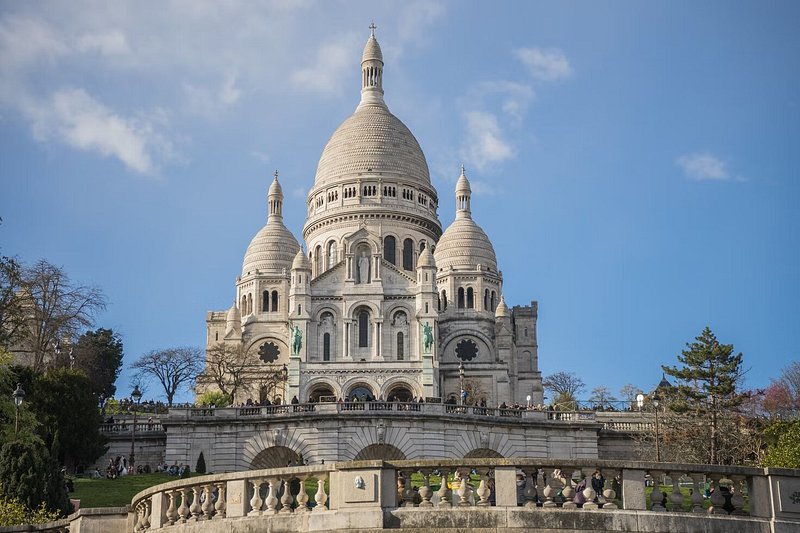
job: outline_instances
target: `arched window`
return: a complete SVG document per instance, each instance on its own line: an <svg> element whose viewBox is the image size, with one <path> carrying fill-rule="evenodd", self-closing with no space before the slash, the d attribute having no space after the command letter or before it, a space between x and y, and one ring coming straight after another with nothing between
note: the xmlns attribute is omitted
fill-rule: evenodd
<svg viewBox="0 0 800 533"><path fill-rule="evenodd" d="M269 292L270 291L266 290L262 292L262 298L261 313L265 313L269 311Z"/></svg>
<svg viewBox="0 0 800 533"><path fill-rule="evenodd" d="M458 308L462 310L465 306L464 290L461 286L458 290Z"/></svg>
<svg viewBox="0 0 800 533"><path fill-rule="evenodd" d="M244 293L241 297L240 309L240 313L243 315L247 315L247 297Z"/></svg>
<svg viewBox="0 0 800 533"><path fill-rule="evenodd" d="M315 249L314 257L314 267L315 271L313 275L318 276L323 272L323 270L322 247L318 244Z"/></svg>
<svg viewBox="0 0 800 533"><path fill-rule="evenodd" d="M490 306L489 295L489 291L490 290L486 289L484 294L484 298L483 303L484 310L491 310L489 306Z"/></svg>
<svg viewBox="0 0 800 533"><path fill-rule="evenodd" d="M273 289L271 296L271 311L273 312L277 312L278 310L278 291L274 290Z"/></svg>
<svg viewBox="0 0 800 533"><path fill-rule="evenodd" d="M327 246L327 260L328 258L327 269L332 268L337 262L337 245L335 241L330 241Z"/></svg>
<svg viewBox="0 0 800 533"><path fill-rule="evenodd" d="M496 308L496 293L497 292L493 291L491 293L491 309L493 312Z"/></svg>
<svg viewBox="0 0 800 533"><path fill-rule="evenodd" d="M469 287L467 290L467 308L471 308L470 309L474 308L474 293L473 288Z"/></svg>
<svg viewBox="0 0 800 533"><path fill-rule="evenodd" d="M442 310L446 310L448 305L446 290L441 291L441 298Z"/></svg>
<svg viewBox="0 0 800 533"><path fill-rule="evenodd" d="M426 241L422 240L419 244L419 249L420 253L425 250L426 245Z"/></svg>
<svg viewBox="0 0 800 533"><path fill-rule="evenodd" d="M386 261L396 266L396 240L394 236L389 235L384 238L383 248L384 258Z"/></svg>
<svg viewBox="0 0 800 533"><path fill-rule="evenodd" d="M358 319L359 331L358 340L359 344L359 348L364 348L369 346L369 314L367 310L362 310L359 315Z"/></svg>
<svg viewBox="0 0 800 533"><path fill-rule="evenodd" d="M404 360L404 336L403 332L397 332L397 360Z"/></svg>
<svg viewBox="0 0 800 533"><path fill-rule="evenodd" d="M409 271L413 270L413 266L414 244L411 238L404 240L403 247L403 269Z"/></svg>
<svg viewBox="0 0 800 533"><path fill-rule="evenodd" d="M331 349L331 334L326 332L323 337L323 361L330 361Z"/></svg>

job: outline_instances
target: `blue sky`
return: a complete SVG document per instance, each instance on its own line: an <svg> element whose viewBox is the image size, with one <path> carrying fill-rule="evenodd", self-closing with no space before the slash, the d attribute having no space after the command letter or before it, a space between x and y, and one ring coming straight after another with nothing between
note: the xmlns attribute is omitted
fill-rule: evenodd
<svg viewBox="0 0 800 533"><path fill-rule="evenodd" d="M0 252L32 262L42 257L63 267L75 281L102 287L111 302L97 323L122 333L126 365L149 349L205 343L205 311L229 308L246 245L266 220L266 189L277 167L287 196L284 211L287 226L298 236L304 220L304 202L326 139L359 102L360 53L374 19L386 62L384 80L387 104L416 135L428 159L445 227L454 217L453 188L462 162L474 186L473 215L495 244L509 306L539 300L540 369L546 374L562 370L579 373L590 388L634 383L648 390L661 379L660 364L674 364L681 349L708 324L721 340L744 352L748 387L763 387L800 353L800 214L800 61L799 3L795 2L211 2L189 1L155 2L1 2L0 13ZM130 390L127 368L118 384L122 394Z"/></svg>

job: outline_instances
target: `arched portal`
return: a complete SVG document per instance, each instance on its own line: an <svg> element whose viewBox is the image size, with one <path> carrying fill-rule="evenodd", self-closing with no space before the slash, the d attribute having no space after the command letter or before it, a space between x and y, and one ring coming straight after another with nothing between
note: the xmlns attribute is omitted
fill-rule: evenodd
<svg viewBox="0 0 800 533"><path fill-rule="evenodd" d="M312 388L309 394L308 401L314 403L320 402L322 397L333 397L334 393L331 387L325 384L321 384Z"/></svg>
<svg viewBox="0 0 800 533"><path fill-rule="evenodd" d="M371 444L361 450L353 460L383 460L387 461L392 460L405 460L406 458L405 454L398 448L389 444Z"/></svg>
<svg viewBox="0 0 800 533"><path fill-rule="evenodd" d="M410 388L405 384L399 383L391 388L387 393L387 401L406 402L410 402L413 398L413 394Z"/></svg>
<svg viewBox="0 0 800 533"><path fill-rule="evenodd" d="M355 398L359 401L364 401L373 400L375 397L374 391L367 385L362 383L358 383L351 388L347 394L348 400L353 401Z"/></svg>
<svg viewBox="0 0 800 533"><path fill-rule="evenodd" d="M472 450L465 455L465 458L503 458L503 455L496 451L488 448L478 448Z"/></svg>
<svg viewBox="0 0 800 533"><path fill-rule="evenodd" d="M287 447L281 446L272 446L261 451L254 457L251 463L251 469L283 468L290 464L295 465L299 464L300 456L294 451Z"/></svg>

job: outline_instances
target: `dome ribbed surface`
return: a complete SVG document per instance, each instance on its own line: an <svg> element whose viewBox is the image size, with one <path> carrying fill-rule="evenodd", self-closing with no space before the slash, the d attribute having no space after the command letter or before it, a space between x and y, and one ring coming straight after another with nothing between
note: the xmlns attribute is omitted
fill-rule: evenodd
<svg viewBox="0 0 800 533"><path fill-rule="evenodd" d="M363 105L358 108L355 113L345 120L333 134L324 149L318 164L314 187L329 184L338 178L367 172L372 173L378 172L399 174L408 179L430 186L430 178L426 159L418 142L408 128L383 105Z"/></svg>
<svg viewBox="0 0 800 533"><path fill-rule="evenodd" d="M301 249L297 253L294 258L292 265L292 270L298 269L311 270L312 266L309 258L305 255Z"/></svg>
<svg viewBox="0 0 800 533"><path fill-rule="evenodd" d="M417 267L436 267L436 262L427 245L424 250L420 253L417 264Z"/></svg>
<svg viewBox="0 0 800 533"><path fill-rule="evenodd" d="M362 62L370 60L378 60L383 62L383 58L381 49L376 39L373 34L368 40L365 46L362 56Z"/></svg>
<svg viewBox="0 0 800 533"><path fill-rule="evenodd" d="M279 272L284 268L289 270L300 247L296 239L288 229L279 221L270 220L253 238L245 253L243 264L242 275L244 276L257 270Z"/></svg>
<svg viewBox="0 0 800 533"><path fill-rule="evenodd" d="M434 252L434 258L439 269L450 267L457 269L474 269L478 263L497 272L497 264L496 255L490 240L482 229L470 217L458 217L446 230L438 242Z"/></svg>

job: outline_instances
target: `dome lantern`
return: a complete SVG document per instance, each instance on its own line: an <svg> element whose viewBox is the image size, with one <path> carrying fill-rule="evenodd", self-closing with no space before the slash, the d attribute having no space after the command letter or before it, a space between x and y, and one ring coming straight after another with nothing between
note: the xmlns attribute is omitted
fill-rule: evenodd
<svg viewBox="0 0 800 533"><path fill-rule="evenodd" d="M381 49L375 36L375 31L376 27L373 22L370 26L371 34L365 46L362 56L361 66L362 72L362 90L361 105L372 104L385 105L383 101L383 95L382 80L384 63Z"/></svg>

